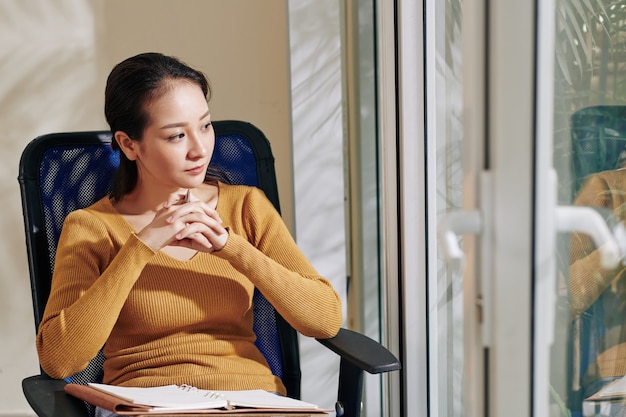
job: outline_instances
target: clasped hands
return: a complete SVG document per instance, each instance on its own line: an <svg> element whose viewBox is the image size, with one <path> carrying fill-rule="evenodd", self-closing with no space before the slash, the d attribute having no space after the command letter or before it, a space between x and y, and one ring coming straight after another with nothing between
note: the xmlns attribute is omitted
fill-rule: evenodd
<svg viewBox="0 0 626 417"><path fill-rule="evenodd" d="M222 221L217 211L202 201L195 199L191 194L188 198L184 194L172 193L160 209L156 213L152 221L138 233L138 237L156 252L166 246L180 246L208 253L222 249L226 244L228 237L228 232L222 225Z"/></svg>

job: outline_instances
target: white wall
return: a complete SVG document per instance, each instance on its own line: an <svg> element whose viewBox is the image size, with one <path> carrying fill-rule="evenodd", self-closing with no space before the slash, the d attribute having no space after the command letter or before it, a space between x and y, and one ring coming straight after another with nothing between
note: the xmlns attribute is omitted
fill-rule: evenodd
<svg viewBox="0 0 626 417"><path fill-rule="evenodd" d="M322 275L328 277L342 297L346 301L346 269L344 165L344 140L340 30L342 26L339 4L336 0L289 0L291 60L294 184L296 231L297 243ZM303 360L303 396L314 402L332 405L336 399L338 358L313 340L300 338L300 348ZM344 302L344 317L347 310Z"/></svg>
<svg viewBox="0 0 626 417"><path fill-rule="evenodd" d="M345 262L343 235L342 146L338 4L334 0L306 1L187 0L183 2L166 0L1 0L0 5L0 119L3 149L0 155L0 203L2 207L0 251L0 314L3 318L0 323L0 416L32 415L21 391L21 379L38 372L20 200L17 178L19 155L29 140L43 133L107 128L102 115L102 100L105 77L113 64L131 54L145 50L156 50L176 55L207 72L215 89L211 106L215 119L238 118L254 122L270 137L277 160L278 180L286 222L293 227L303 250L320 272L329 277L340 292L344 290ZM314 342L303 340L303 397L330 407L336 392L335 376L326 374L335 358L328 354L320 359L320 347ZM294 117L292 151L291 130L292 101ZM288 18L292 20L290 44L288 36ZM289 78L289 64L293 70L292 90ZM296 209L292 208L294 181Z"/></svg>
<svg viewBox="0 0 626 417"><path fill-rule="evenodd" d="M2 273L0 279L0 315L4 318L0 323L0 415L22 415L30 412L21 392L21 379L39 372L34 346L35 332L28 278L19 190L17 180L19 156L26 143L37 135L47 132L103 127L100 114L102 92L98 65L94 16L96 11L94 4L76 0L60 2L5 0L0 3L0 71L3 75L0 84L0 123L3 127L0 178L2 214L1 220L0 261Z"/></svg>

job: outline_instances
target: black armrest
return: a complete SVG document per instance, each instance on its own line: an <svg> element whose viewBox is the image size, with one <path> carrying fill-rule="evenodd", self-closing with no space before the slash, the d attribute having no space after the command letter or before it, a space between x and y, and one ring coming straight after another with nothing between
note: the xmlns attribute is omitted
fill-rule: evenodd
<svg viewBox="0 0 626 417"><path fill-rule="evenodd" d="M337 417L360 417L361 407L363 384L363 371L373 374L388 372L401 369L401 365L398 359L386 348L372 339L362 334L343 328L335 337L328 339L316 339L322 344L337 354L341 357L340 363L339 382L336 412Z"/></svg>
<svg viewBox="0 0 626 417"><path fill-rule="evenodd" d="M64 392L65 380L52 379L45 375L38 375L26 378L22 382L22 386L25 397L35 413L41 417L85 417L87 414L87 409L82 401L69 395Z"/></svg>
<svg viewBox="0 0 626 417"><path fill-rule="evenodd" d="M328 339L316 339L322 344L343 358L359 368L373 374L398 370L402 367L399 361L390 351L380 344L372 339L360 333L348 329L342 328L335 337Z"/></svg>

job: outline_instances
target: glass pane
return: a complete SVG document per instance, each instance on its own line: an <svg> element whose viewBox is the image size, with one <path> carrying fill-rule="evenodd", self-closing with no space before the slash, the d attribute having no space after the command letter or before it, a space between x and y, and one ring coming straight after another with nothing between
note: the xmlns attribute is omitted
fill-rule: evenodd
<svg viewBox="0 0 626 417"><path fill-rule="evenodd" d="M623 220L625 216L626 184L626 101L626 2L602 0L556 0L556 50L554 120L554 165L559 177L558 190L559 204L602 207L604 214ZM600 266L598 250L587 234L577 233L559 236L558 259L559 265L557 315L551 359L551 416L625 415L626 409L621 402L592 403L583 400L602 386L626 373L626 328L623 324L626 316L626 280L622 278L624 266L606 270Z"/></svg>
<svg viewBox="0 0 626 417"><path fill-rule="evenodd" d="M429 6L434 8L434 19L427 22L427 33L433 34L435 39L426 42L434 47L434 64L428 67L434 69L427 84L435 87L429 94L429 120L434 120L434 125L428 127L429 146L436 146L436 208L439 221L445 214L462 208L463 183L462 156L463 143L462 106L461 25L461 0L431 1ZM433 415L454 417L464 415L462 405L463 353L463 298L462 271L449 265L442 259L438 259L436 281L429 282L429 365L431 370L429 383Z"/></svg>

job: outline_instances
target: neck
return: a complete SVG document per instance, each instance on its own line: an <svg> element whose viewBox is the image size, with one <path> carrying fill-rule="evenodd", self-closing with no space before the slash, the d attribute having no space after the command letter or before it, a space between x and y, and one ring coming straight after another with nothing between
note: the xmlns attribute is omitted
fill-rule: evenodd
<svg viewBox="0 0 626 417"><path fill-rule="evenodd" d="M182 188L178 189L151 189L143 187L136 187L134 190L122 197L122 199L116 202L115 206L119 209L128 214L135 214L137 215L151 213L155 213L163 207L163 205L170 195L174 193L186 194L187 190Z"/></svg>

